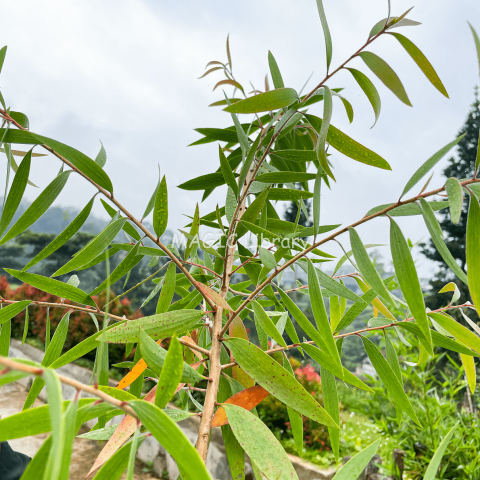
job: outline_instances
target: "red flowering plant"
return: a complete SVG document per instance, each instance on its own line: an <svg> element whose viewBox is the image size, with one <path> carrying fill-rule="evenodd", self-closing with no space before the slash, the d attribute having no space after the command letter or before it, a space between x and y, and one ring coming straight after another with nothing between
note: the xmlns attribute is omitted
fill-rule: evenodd
<svg viewBox="0 0 480 480"><path fill-rule="evenodd" d="M46 339L47 323L47 306L35 302L54 303L59 301L57 297L24 283L13 289L5 276L0 276L0 296L7 300L29 300L33 301L28 308L28 321L26 337L35 338L44 343ZM89 314L83 311L73 310L70 314L68 333L63 350L68 350L95 333L97 328ZM121 299L116 299L109 304L109 312L113 315L130 319L135 319L143 316L140 310L133 310L130 300L125 297ZM19 339L23 339L25 332L26 309L12 319L12 337ZM50 333L52 336L57 325L68 310L64 308L49 308L48 315L50 322ZM125 347L113 345L110 351L110 359L112 364L124 360ZM106 290L98 296L93 297L100 309L104 311L106 302ZM73 304L69 299L63 299L63 305ZM102 328L102 317L98 317L99 327ZM94 354L91 354L91 358L87 355L89 359L94 359ZM109 298L114 298L113 291ZM133 357L133 351L128 357Z"/></svg>

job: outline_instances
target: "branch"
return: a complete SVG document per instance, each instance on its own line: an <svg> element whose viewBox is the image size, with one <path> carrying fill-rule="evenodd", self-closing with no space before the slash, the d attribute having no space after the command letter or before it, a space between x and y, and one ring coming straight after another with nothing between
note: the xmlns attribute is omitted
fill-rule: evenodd
<svg viewBox="0 0 480 480"><path fill-rule="evenodd" d="M404 322L409 322L415 319L411 317L399 322L395 322L390 324L377 327L373 327L361 329L356 331L350 332L344 334L336 335L332 338L336 339L343 338L351 336L359 335L362 333L371 332L379 330L386 330L384 329L395 327ZM267 350L264 352L267 354L289 350L294 348L298 348L302 346L302 344L315 344L315 342L311 340L312 341L306 341L299 344L293 344L286 347L278 347ZM472 305L469 303L456 306L451 306L451 305L434 310L430 313L436 313L458 308L462 308L467 307ZM232 367L236 366L238 362L234 362L222 365L222 370Z"/></svg>
<svg viewBox="0 0 480 480"><path fill-rule="evenodd" d="M119 322L129 320L122 317L96 309L86 307L82 307L69 304L59 303L55 303L36 301L32 301L31 303L36 305L48 307L53 308L61 308L75 310L92 314L104 317L107 316ZM178 341L182 344L203 354L209 356L210 351L198 346L185 341L179 338ZM0 304L14 304L20 301L0 299Z"/></svg>
<svg viewBox="0 0 480 480"><path fill-rule="evenodd" d="M57 374L58 379L63 383L74 387L77 391L80 390L95 396L113 405L122 410L127 414L138 419L138 417L132 408L127 405L125 401L121 401L94 387L89 386L59 374ZM23 371L38 376L43 375L44 369L40 367L35 367L17 362L6 357L0 356L0 364L5 366L9 370L14 370Z"/></svg>
<svg viewBox="0 0 480 480"><path fill-rule="evenodd" d="M426 198L437 194L445 190L445 186L416 196L404 201L399 201L384 209L371 215L367 216L348 226L313 244L302 252L298 254L278 268L260 285L256 288L242 304L238 307L236 311L232 313L221 332L222 338L233 320L255 297L264 288L273 281L276 276L291 265L295 263L301 258L314 249L323 244L334 239L341 234L346 233L349 229L357 226L383 215L400 206L415 202L421 198ZM462 187L474 183L479 183L480 179L472 179L460 183Z"/></svg>

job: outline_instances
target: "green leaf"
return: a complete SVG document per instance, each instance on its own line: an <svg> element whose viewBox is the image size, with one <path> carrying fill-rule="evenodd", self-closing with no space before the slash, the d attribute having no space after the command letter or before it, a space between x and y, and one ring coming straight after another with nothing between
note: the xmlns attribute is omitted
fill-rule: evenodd
<svg viewBox="0 0 480 480"><path fill-rule="evenodd" d="M326 51L327 71L328 72L330 66L332 55L332 43L331 36L328 25L323 5L322 0L317 0L317 7L321 22L324 34Z"/></svg>
<svg viewBox="0 0 480 480"><path fill-rule="evenodd" d="M144 255L138 255L138 253L141 241L138 241L134 247L122 260L109 276L97 287L90 293L91 296L96 295L108 288L115 283L134 268L142 259Z"/></svg>
<svg viewBox="0 0 480 480"><path fill-rule="evenodd" d="M480 311L480 244L479 240L480 236L480 205L478 200L475 195L471 195L468 215L466 235L466 255L468 282L470 294L477 311Z"/></svg>
<svg viewBox="0 0 480 480"><path fill-rule="evenodd" d="M332 91L326 86L324 86L324 107L322 123L321 127L318 133L316 152L319 163L323 170L330 178L335 179L328 163L326 153L325 146L332 114ZM319 195L314 197L314 209L315 207L315 199L321 200ZM317 176L316 182L320 180L319 174ZM319 212L319 207L317 207L317 208ZM317 221L319 221L318 217ZM315 215L314 220L315 222Z"/></svg>
<svg viewBox="0 0 480 480"><path fill-rule="evenodd" d="M203 190L212 189L225 184L225 180L223 174L220 172L215 172L217 173L206 174L188 181L178 186L178 188L191 191L198 190ZM234 173L233 176L238 176L238 174Z"/></svg>
<svg viewBox="0 0 480 480"><path fill-rule="evenodd" d="M339 428L330 416L303 387L298 381L286 372L284 368L268 355L254 345L247 341L240 338L231 338L226 342L236 361L245 372L249 375L259 384L282 402L304 415L319 423L335 428Z"/></svg>
<svg viewBox="0 0 480 480"><path fill-rule="evenodd" d="M126 475L126 480L133 480L134 470L136 458L136 453L138 446L138 438L140 430L139 421L131 442L131 446L129 454L127 470Z"/></svg>
<svg viewBox="0 0 480 480"><path fill-rule="evenodd" d="M156 193L154 208L153 219L153 225L155 233L159 238L165 231L167 226L168 220L168 200L167 185L165 176L164 175Z"/></svg>
<svg viewBox="0 0 480 480"><path fill-rule="evenodd" d="M5 202L1 218L0 219L0 236L3 234L10 223L21 201L27 185L31 163L31 156L32 150L30 150L23 159L16 173L9 192Z"/></svg>
<svg viewBox="0 0 480 480"><path fill-rule="evenodd" d="M8 357L9 355L10 344L11 336L11 320L6 320L8 321L0 322L4 324L0 328L0 356ZM6 376L4 375L2 378ZM1 384L1 378L0 381Z"/></svg>
<svg viewBox="0 0 480 480"><path fill-rule="evenodd" d="M152 210L153 210L157 193L161 182L160 169L160 165L158 166L159 170L159 179L156 187L148 203L144 213L142 217L142 220L149 215Z"/></svg>
<svg viewBox="0 0 480 480"><path fill-rule="evenodd" d="M276 266L277 262L272 252L260 246L259 250L259 254L260 260L265 267L266 267L270 270L272 270L276 269Z"/></svg>
<svg viewBox="0 0 480 480"><path fill-rule="evenodd" d="M453 141L448 144L438 151L423 164L413 175L407 183L402 193L401 198L422 179L438 162L441 158L445 155L456 145L464 138L465 134L463 134Z"/></svg>
<svg viewBox="0 0 480 480"><path fill-rule="evenodd" d="M269 50L268 55L268 61L271 75L272 79L275 89L281 89L285 87L284 84L278 65L272 53Z"/></svg>
<svg viewBox="0 0 480 480"><path fill-rule="evenodd" d="M232 113L231 116L237 133L238 141L240 145L242 152L242 156L245 156L248 152L250 148L248 136L240 123L236 114ZM231 105L231 104L227 96L224 91L227 105ZM230 165L228 161L227 160L227 164ZM231 172L231 167L229 167Z"/></svg>
<svg viewBox="0 0 480 480"><path fill-rule="evenodd" d="M0 49L0 73L3 67L4 62L7 50L7 46L5 46Z"/></svg>
<svg viewBox="0 0 480 480"><path fill-rule="evenodd" d="M480 337L479 337L468 329L454 320L453 318L445 314L437 313L429 313L428 315L443 328L453 336L456 340L480 354Z"/></svg>
<svg viewBox="0 0 480 480"><path fill-rule="evenodd" d="M448 179L445 185L449 200L450 210L450 215L452 223L456 224L459 222L462 211L463 199L463 194L462 187L460 183L457 179L452 177Z"/></svg>
<svg viewBox="0 0 480 480"><path fill-rule="evenodd" d="M365 337L361 337L367 354L374 368L390 394L391 394L394 401L403 411L405 411L416 424L422 427L412 406L408 398L403 389L403 386L396 376L394 372L377 347L370 340Z"/></svg>
<svg viewBox="0 0 480 480"><path fill-rule="evenodd" d="M209 128L198 128L194 130L205 136L210 142L215 141L224 141L228 143L232 143L234 144L238 143L238 138L237 133L235 129L229 128L225 129Z"/></svg>
<svg viewBox="0 0 480 480"><path fill-rule="evenodd" d="M27 467L23 473L21 480L36 480L45 478L44 475L46 466L50 453L52 442L52 438L50 435L45 441L32 459L28 464Z"/></svg>
<svg viewBox="0 0 480 480"><path fill-rule="evenodd" d="M95 161L102 169L105 165L107 160L107 155L104 147L102 142L100 140L101 146L101 148L95 159Z"/></svg>
<svg viewBox="0 0 480 480"><path fill-rule="evenodd" d="M18 235L22 233L42 216L55 200L63 189L71 171L66 171L57 176L40 194L30 205L0 241L1 246Z"/></svg>
<svg viewBox="0 0 480 480"><path fill-rule="evenodd" d="M360 271L362 275L376 293L386 301L389 303L393 302L389 292L385 286L382 279L370 259L365 247L362 242L358 234L354 228L349 228L350 236L350 240L354 257Z"/></svg>
<svg viewBox="0 0 480 480"><path fill-rule="evenodd" d="M381 440L380 438L364 449L357 454L341 467L332 480L352 480L359 477L365 469L366 467L377 450Z"/></svg>
<svg viewBox="0 0 480 480"><path fill-rule="evenodd" d="M480 69L480 39L477 33L473 27L469 22L466 23L468 23L473 35L476 48L477 55L478 59L479 67Z"/></svg>
<svg viewBox="0 0 480 480"><path fill-rule="evenodd" d="M435 88L446 97L449 98L448 94L444 86L432 65L418 47L406 37L398 33L389 32L389 34L395 37L408 53Z"/></svg>
<svg viewBox="0 0 480 480"><path fill-rule="evenodd" d="M414 203L409 203L388 211L388 216L404 216L421 215L422 211L418 204ZM443 209L449 207L449 201L432 201L428 203L433 210L438 211ZM365 216L369 216L379 212L395 204L384 204L373 208L366 213Z"/></svg>
<svg viewBox="0 0 480 480"><path fill-rule="evenodd" d="M330 125L327 137L327 142L332 147L341 153L359 162L378 168L388 170L392 169L386 160L376 153L365 147L332 125ZM309 122L317 132L321 130L322 120L315 116L306 113L305 116Z"/></svg>
<svg viewBox="0 0 480 480"><path fill-rule="evenodd" d="M61 473L59 478L63 480L68 480L70 477L69 473L73 450L73 445L77 432L76 423L76 419L78 408L78 398L76 394L74 398L70 403L65 412L65 434L61 466Z"/></svg>
<svg viewBox="0 0 480 480"><path fill-rule="evenodd" d="M223 440L224 440L225 451L229 466L232 479L245 480L245 452L239 442L234 435L230 426L231 425L225 425L221 427Z"/></svg>
<svg viewBox="0 0 480 480"><path fill-rule="evenodd" d="M126 222L126 218L119 218L119 219L111 222L85 246L75 254L73 258L51 276L59 276L68 273L85 265L103 252L115 238Z"/></svg>
<svg viewBox="0 0 480 480"><path fill-rule="evenodd" d="M365 63L382 82L388 88L404 103L409 106L412 106L405 90L399 78L392 68L381 58L371 52L363 51L359 53L359 55Z"/></svg>
<svg viewBox="0 0 480 480"><path fill-rule="evenodd" d="M160 409L154 405L141 400L137 400L129 403L140 418L142 422L145 426L175 460L180 470L191 479L200 480L212 480L207 470L198 453L185 435L169 417Z"/></svg>
<svg viewBox="0 0 480 480"><path fill-rule="evenodd" d="M226 412L229 423L234 434L240 444L250 458L255 463L266 478L278 480L286 480L299 479L285 451L278 440L269 429L257 416L245 409L236 405L226 404L221 404Z"/></svg>
<svg viewBox="0 0 480 480"><path fill-rule="evenodd" d="M294 440L298 455L301 457L303 454L303 421L302 416L291 407L287 406L287 411ZM283 365L285 369L289 372L292 377L294 377L294 372L288 358L284 354L283 361ZM339 421L336 422L339 424Z"/></svg>
<svg viewBox="0 0 480 480"><path fill-rule="evenodd" d="M408 245L401 230L395 222L391 219L390 230L390 240L392 257L396 275L401 288L402 292L410 310L427 341L430 348L427 348L428 353L433 356L431 331L429 325L423 295L414 262Z"/></svg>
<svg viewBox="0 0 480 480"><path fill-rule="evenodd" d="M46 386L51 427L52 431L52 446L46 467L45 478L56 480L60 478L62 466L63 452L65 445L65 438L66 434L65 427L65 419L63 413L63 403L61 383L54 371L49 369L44 369L43 376Z"/></svg>
<svg viewBox="0 0 480 480"><path fill-rule="evenodd" d="M189 240L186 246L184 256L187 261L190 256L195 254L197 247L196 241L198 238L200 224L199 215L199 207L197 203L192 224L190 231Z"/></svg>
<svg viewBox="0 0 480 480"><path fill-rule="evenodd" d="M274 90L253 96L235 103L225 108L224 111L239 114L246 114L270 111L289 106L297 100L298 96L295 90L291 88L280 88Z"/></svg>
<svg viewBox="0 0 480 480"><path fill-rule="evenodd" d="M8 273L19 280L43 291L59 297L68 299L74 302L95 307L97 306L90 295L78 288L60 281L38 275L11 269L5 269Z"/></svg>
<svg viewBox="0 0 480 480"><path fill-rule="evenodd" d="M155 405L160 408L164 409L173 396L182 378L183 370L183 350L182 346L175 335L174 335L171 340L160 375L155 396Z"/></svg>
<svg viewBox="0 0 480 480"><path fill-rule="evenodd" d="M250 205L245 211L242 216L242 220L247 222L254 223L263 207L268 196L269 190L267 189L260 193L254 201ZM238 241L248 231L246 227L242 225L238 225L236 229L237 239Z"/></svg>
<svg viewBox="0 0 480 480"><path fill-rule="evenodd" d="M374 111L375 117L375 121L371 128L373 128L378 120L381 110L381 99L377 90L375 86L367 76L360 71L352 68L348 68L348 69L363 91L371 104Z"/></svg>
<svg viewBox="0 0 480 480"><path fill-rule="evenodd" d="M284 347L286 347L285 341L280 333L277 329L271 318L267 315L263 307L256 301L251 302L254 311L255 319L259 324L264 331L278 344Z"/></svg>
<svg viewBox="0 0 480 480"><path fill-rule="evenodd" d="M458 264L450 252L443 239L443 233L436 217L429 203L422 199L420 199L421 207L424 219L428 230L435 246L445 262L456 276L467 285L468 281L467 275L465 273Z"/></svg>
<svg viewBox="0 0 480 480"><path fill-rule="evenodd" d="M141 330L157 339L170 337L174 334L180 335L182 333L193 328L200 320L204 315L202 311L198 310L180 310L139 318L141 319L131 320L120 325L116 325L111 329L105 332L98 341L105 341L108 343L133 343L138 342Z"/></svg>
<svg viewBox="0 0 480 480"><path fill-rule="evenodd" d="M33 302L28 300L24 300L7 306L0 309L0 325L8 321L21 312L29 305Z"/></svg>
<svg viewBox="0 0 480 480"><path fill-rule="evenodd" d="M88 204L84 208L66 228L49 244L32 259L22 270L23 271L27 270L52 254L65 244L69 239L73 237L83 225L87 219L93 206L94 198L92 198Z"/></svg>
<svg viewBox="0 0 480 480"><path fill-rule="evenodd" d="M266 183L274 184L302 182L315 179L316 174L312 173L298 172L287 172L271 172L260 174L254 179L259 182Z"/></svg>
<svg viewBox="0 0 480 480"><path fill-rule="evenodd" d="M433 343L438 346L455 352L476 357L480 356L474 353L473 351L461 344L450 338L439 333L434 330L431 331ZM415 323L409 322L399 322L395 325L406 330L416 336L424 346L428 345L426 340L422 332L419 327Z"/></svg>
<svg viewBox="0 0 480 480"><path fill-rule="evenodd" d="M321 366L320 371L322 386L322 393L324 404L326 410L337 424L340 425L340 420L339 403L336 383L335 378L327 369ZM338 462L339 456L340 434L340 430L330 428L328 428L330 441L335 458Z"/></svg>
<svg viewBox="0 0 480 480"><path fill-rule="evenodd" d="M444 438L435 452L425 473L424 480L434 480L437 478L437 474L440 463L445 452L450 443L453 434L459 423L458 421L449 431Z"/></svg>
<svg viewBox="0 0 480 480"><path fill-rule="evenodd" d="M322 337L312 324L310 321L300 309L286 293L277 286L277 289L283 302L285 306L290 312L297 323L308 336L318 345L324 350L327 351L325 343Z"/></svg>
<svg viewBox="0 0 480 480"><path fill-rule="evenodd" d="M262 139L262 135L258 135L250 149L247 155L241 170L240 175L238 179L239 191L241 191L244 187L247 176L252 162L255 157L257 151L259 146Z"/></svg>
<svg viewBox="0 0 480 480"><path fill-rule="evenodd" d="M229 163L222 149L219 144L219 149L220 165L222 174L226 183L234 192L238 198L238 186L236 180Z"/></svg>
<svg viewBox="0 0 480 480"><path fill-rule="evenodd" d="M12 119L13 119L24 128L28 130L29 128L29 120L27 116L23 113L14 111L10 111L10 115Z"/></svg>
<svg viewBox="0 0 480 480"><path fill-rule="evenodd" d="M313 197L313 193L302 190L291 189L281 188L270 188L268 195L268 200L275 201L294 201L304 199L308 199Z"/></svg>
<svg viewBox="0 0 480 480"><path fill-rule="evenodd" d="M171 263L168 267L167 271L164 278L165 278L163 287L159 297L156 309L156 314L161 314L166 313L172 301L175 292L176 282L176 268L175 264Z"/></svg>
<svg viewBox="0 0 480 480"><path fill-rule="evenodd" d="M152 371L154 372L161 377L166 359L167 351L159 345L146 334L144 330L140 330L139 338L141 354L145 361ZM205 379L205 377L201 375L187 363L182 361L181 366L182 364L181 383L195 383Z"/></svg>

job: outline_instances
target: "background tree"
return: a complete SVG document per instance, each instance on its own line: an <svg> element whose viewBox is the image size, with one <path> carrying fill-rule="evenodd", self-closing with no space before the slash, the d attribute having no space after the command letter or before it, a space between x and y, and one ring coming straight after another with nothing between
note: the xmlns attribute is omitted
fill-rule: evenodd
<svg viewBox="0 0 480 480"><path fill-rule="evenodd" d="M480 102L478 96L478 87L475 87L475 99L470 108L466 121L456 136L466 135L459 143L457 149L457 158L451 157L448 161L448 165L443 172L446 178L454 177L460 179L471 178L474 172L478 146L480 123ZM448 294L438 294L439 290L449 282L455 282L461 293L461 303L471 300L467 285L456 278L447 265L431 240L427 243L421 244L422 252L427 258L437 263L439 270L430 281L431 293L426 300L427 306L433 310L446 304ZM465 194L460 220L456 225L450 221L450 211L446 209L439 211L439 222L444 234L445 242L452 255L465 271L466 261L466 232L467 220L470 197Z"/></svg>

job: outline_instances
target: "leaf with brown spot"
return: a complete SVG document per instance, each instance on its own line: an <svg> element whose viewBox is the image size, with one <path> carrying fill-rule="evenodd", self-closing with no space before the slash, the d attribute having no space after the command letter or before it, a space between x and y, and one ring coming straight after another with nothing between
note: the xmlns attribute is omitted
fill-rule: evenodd
<svg viewBox="0 0 480 480"><path fill-rule="evenodd" d="M262 387L258 385L246 389L232 396L223 403L239 406L249 411L258 405L261 401L267 397L270 393ZM220 407L216 412L212 420L211 428L227 425L228 421L224 408Z"/></svg>
<svg viewBox="0 0 480 480"><path fill-rule="evenodd" d="M232 311L232 309L225 299L218 293L209 287L199 282L195 282L196 288L202 293L207 296L217 305L225 310Z"/></svg>

